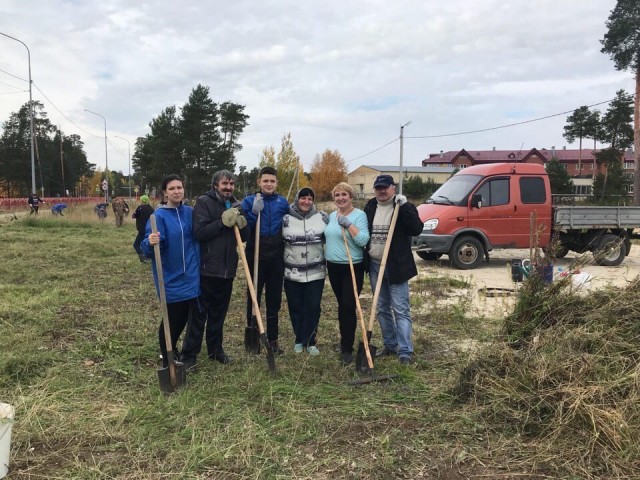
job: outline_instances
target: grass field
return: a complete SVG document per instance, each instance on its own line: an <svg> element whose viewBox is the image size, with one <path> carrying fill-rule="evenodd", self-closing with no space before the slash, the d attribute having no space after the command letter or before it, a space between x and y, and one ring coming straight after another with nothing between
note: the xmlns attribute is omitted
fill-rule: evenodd
<svg viewBox="0 0 640 480"><path fill-rule="evenodd" d="M377 372L399 374L395 381L356 387L346 384L357 376L353 367L342 367L334 347L338 340L336 304L327 280L318 340L319 357L293 353L293 338L284 300L280 339L287 352L277 359L279 375L271 378L264 356L247 356L243 350L245 281L240 267L225 328L225 349L237 361L225 366L202 358L197 373L189 375L187 388L167 397L159 391L156 370L158 363L157 328L161 318L148 264L141 264L131 247L136 231L130 218L122 229L115 229L112 215L100 224L88 207L79 207L56 219L45 211L37 218L23 218L0 228L0 400L16 407L9 479L199 479L352 478L356 479L431 478L568 478L563 471L526 461L527 441L512 431L495 432L472 404L458 401L452 391L475 352L468 345L496 340L503 319L465 317L465 303L439 306L439 300L450 291L465 291L470 285L435 277L414 283L413 299L416 365L404 366L388 357L375 363ZM370 289L365 285L363 304L366 317L370 306ZM372 343L380 344L377 328Z"/></svg>

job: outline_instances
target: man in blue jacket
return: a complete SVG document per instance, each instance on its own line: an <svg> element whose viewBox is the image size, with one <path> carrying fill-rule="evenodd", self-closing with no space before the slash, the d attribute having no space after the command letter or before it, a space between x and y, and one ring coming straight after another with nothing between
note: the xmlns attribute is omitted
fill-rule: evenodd
<svg viewBox="0 0 640 480"><path fill-rule="evenodd" d="M251 195L246 197L242 202L242 209L253 232L248 238L246 246L246 254L248 265L253 277L253 272L255 241L255 231L258 215L260 215L259 252L257 295L259 303L263 287L265 291L266 313L266 331L270 347L274 353L282 354L283 352L278 345L279 325L278 317L281 303L284 274L284 243L282 233L282 221L289 208L286 198L276 193L277 183L277 171L272 167L268 166L261 169L258 183L260 190L261 196ZM251 326L252 301L247 293L247 325Z"/></svg>

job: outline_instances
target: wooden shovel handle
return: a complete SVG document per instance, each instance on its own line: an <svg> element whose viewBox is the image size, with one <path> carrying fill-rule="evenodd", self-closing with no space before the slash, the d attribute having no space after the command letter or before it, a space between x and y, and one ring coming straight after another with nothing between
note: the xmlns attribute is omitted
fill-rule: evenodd
<svg viewBox="0 0 640 480"><path fill-rule="evenodd" d="M345 232L346 228L342 228L342 234L347 255L349 262L350 269L352 280L353 291L356 304L356 308L362 334L362 340L369 368L373 369L374 366L369 347L365 322L358 294L355 272Z"/></svg>
<svg viewBox="0 0 640 480"><path fill-rule="evenodd" d="M174 389L176 388L177 384L175 365L173 359L172 341L170 333L169 319L166 298L160 247L159 243L153 246L155 258L159 292L163 325L167 354L167 360L169 369L171 384ZM157 234L158 233L155 215L153 213L150 217L150 222L152 230L152 233Z"/></svg>
<svg viewBox="0 0 640 480"><path fill-rule="evenodd" d="M254 266L253 273L254 271L253 284L254 289L257 293L259 261L260 232L261 216L261 212L258 212L255 228L255 235L254 258ZM252 315L256 317L256 310L259 310L259 305L252 303ZM260 193L256 193L256 198L260 198ZM242 243L238 243L239 248L241 248Z"/></svg>
<svg viewBox="0 0 640 480"><path fill-rule="evenodd" d="M240 255L245 273L247 284L250 294L257 322L259 332L261 335L265 332L259 307L258 305L256 291L253 284L250 270L247 263L246 255L243 248L243 244L238 226L234 224L234 231Z"/></svg>
<svg viewBox="0 0 640 480"><path fill-rule="evenodd" d="M374 321L377 313L377 307L379 296L386 267L387 260L393 235L395 230L400 204L396 203L393 213L381 261L372 301L371 310L368 327L369 332L373 330Z"/></svg>

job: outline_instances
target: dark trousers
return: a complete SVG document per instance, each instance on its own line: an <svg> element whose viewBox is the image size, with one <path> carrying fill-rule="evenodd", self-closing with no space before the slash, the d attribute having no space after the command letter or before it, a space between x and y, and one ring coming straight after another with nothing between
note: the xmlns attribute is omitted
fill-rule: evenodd
<svg viewBox="0 0 640 480"><path fill-rule="evenodd" d="M228 279L204 276L200 276L201 295L199 299L201 310L198 315L193 315L187 327L182 353L183 361L194 361L201 350L202 340L206 329L206 341L208 356L213 357L223 352L223 328L231 297L234 278Z"/></svg>
<svg viewBox="0 0 640 480"><path fill-rule="evenodd" d="M142 232L138 232L138 233L134 241L133 246L134 250L139 254L137 255L142 255L143 253L141 246L142 241L143 241L145 236L145 232L144 231Z"/></svg>
<svg viewBox="0 0 640 480"><path fill-rule="evenodd" d="M263 288L265 291L266 313L266 331L268 340L277 340L279 333L279 323L278 316L281 305L284 274L284 256L281 254L273 257L259 260L258 272L257 299L260 305ZM252 301L247 288L247 325L251 324ZM253 251L251 251L251 255L247 254L247 260L252 277L253 277Z"/></svg>
<svg viewBox="0 0 640 480"><path fill-rule="evenodd" d="M287 298L288 308L293 330L295 335L295 343L307 346L311 346L316 344L316 337L321 311L321 304L322 296L325 280L323 279L303 283L286 280L284 282L284 288Z"/></svg>
<svg viewBox="0 0 640 480"><path fill-rule="evenodd" d="M340 264L327 262L327 269L331 286L338 303L338 315L339 327L341 338L341 351L349 353L353 352L353 347L357 322L356 309L356 303L354 295L352 278L349 264ZM364 270L364 264L361 262L353 265L355 274L358 296L363 288Z"/></svg>
<svg viewBox="0 0 640 480"><path fill-rule="evenodd" d="M177 344L178 340L189 320L197 308L197 298L167 304L167 308L169 320L169 327L173 352L176 359L180 357L177 354ZM167 351L163 324L161 321L158 333L160 348L163 358L163 364L167 366Z"/></svg>

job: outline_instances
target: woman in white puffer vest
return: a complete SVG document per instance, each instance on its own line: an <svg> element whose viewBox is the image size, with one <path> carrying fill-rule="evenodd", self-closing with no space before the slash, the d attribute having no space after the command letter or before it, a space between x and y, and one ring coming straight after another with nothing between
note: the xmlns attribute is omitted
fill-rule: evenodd
<svg viewBox="0 0 640 480"><path fill-rule="evenodd" d="M295 336L294 352L301 353L306 349L309 354L318 355L319 351L316 345L316 336L321 310L321 302L326 273L326 263L324 253L324 232L328 218L326 213L315 209L314 202L315 194L311 188L302 188L297 194L287 213L283 218L284 258L285 265L284 284L290 318Z"/></svg>

